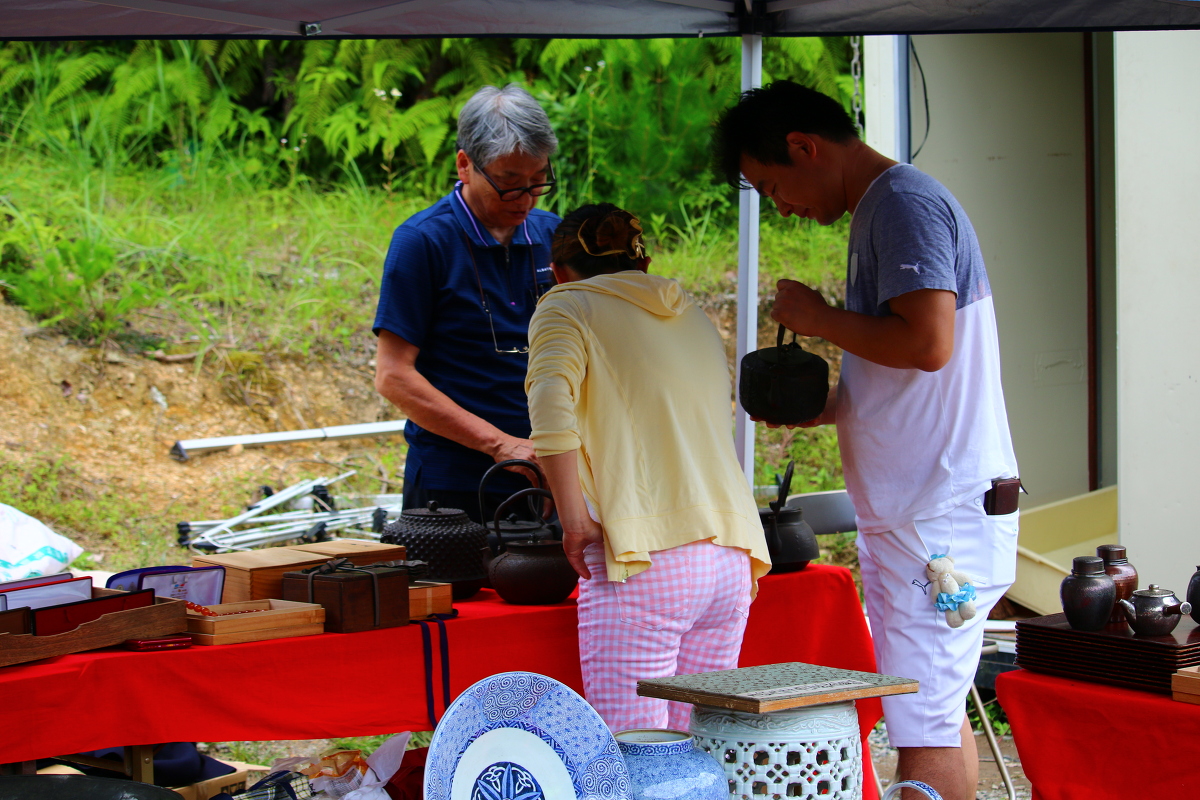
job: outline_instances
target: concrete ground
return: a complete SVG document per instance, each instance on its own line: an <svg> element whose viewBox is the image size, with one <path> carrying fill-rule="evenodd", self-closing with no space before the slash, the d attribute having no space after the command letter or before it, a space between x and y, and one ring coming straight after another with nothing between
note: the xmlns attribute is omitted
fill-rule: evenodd
<svg viewBox="0 0 1200 800"><path fill-rule="evenodd" d="M985 737L980 733L976 733L976 742L980 757L980 776L976 796L977 800L1007 800L1008 794ZM889 746L886 734L881 725L869 738L873 762L885 789L890 784L895 772L898 750ZM1022 800L1028 800L1031 796L1030 784L1022 771L1012 737L1004 736L999 738L1001 752L1016 789L1016 797Z"/></svg>

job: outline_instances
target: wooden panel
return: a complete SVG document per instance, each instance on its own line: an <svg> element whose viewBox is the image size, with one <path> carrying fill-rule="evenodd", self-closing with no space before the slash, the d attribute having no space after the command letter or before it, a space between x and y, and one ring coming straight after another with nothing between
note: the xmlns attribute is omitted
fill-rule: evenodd
<svg viewBox="0 0 1200 800"><path fill-rule="evenodd" d="M326 615L321 605L272 599L216 605L209 608L219 614L240 611L252 612L222 617L209 617L189 611L187 617L187 632L212 635L323 622Z"/></svg>

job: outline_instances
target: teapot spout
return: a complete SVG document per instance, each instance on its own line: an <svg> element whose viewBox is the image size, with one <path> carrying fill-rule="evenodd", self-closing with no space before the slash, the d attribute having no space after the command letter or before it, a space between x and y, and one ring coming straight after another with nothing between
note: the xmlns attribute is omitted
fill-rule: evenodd
<svg viewBox="0 0 1200 800"><path fill-rule="evenodd" d="M1133 605L1129 600L1121 598L1116 600L1116 604L1120 606L1123 610L1126 620L1131 624L1135 621L1136 617L1135 609Z"/></svg>

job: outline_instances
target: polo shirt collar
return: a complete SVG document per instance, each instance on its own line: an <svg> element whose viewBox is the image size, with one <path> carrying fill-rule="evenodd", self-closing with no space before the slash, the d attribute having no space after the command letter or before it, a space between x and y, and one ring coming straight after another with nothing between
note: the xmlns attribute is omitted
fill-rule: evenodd
<svg viewBox="0 0 1200 800"><path fill-rule="evenodd" d="M462 195L461 191L462 181L457 181L449 199L453 214L463 230L473 243L482 248L496 247L501 246L484 225L478 219L470 209ZM533 246L533 242L530 234L528 216L514 233L512 244L516 245Z"/></svg>

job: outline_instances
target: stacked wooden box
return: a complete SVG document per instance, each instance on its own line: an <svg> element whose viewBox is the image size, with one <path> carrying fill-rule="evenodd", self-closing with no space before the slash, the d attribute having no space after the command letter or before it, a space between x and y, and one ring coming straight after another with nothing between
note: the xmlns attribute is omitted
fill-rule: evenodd
<svg viewBox="0 0 1200 800"><path fill-rule="evenodd" d="M1200 705L1200 667L1195 667L1182 668L1173 675L1171 680L1172 698L1177 701Z"/></svg>
<svg viewBox="0 0 1200 800"><path fill-rule="evenodd" d="M363 540L342 539L307 545L288 547L278 547L216 555L202 555L193 558L192 566L222 565L226 571L222 603L229 603L276 598L281 598L282 575L286 572L301 570L322 564L334 558L347 558L357 566L405 558L406 550L403 546L389 545Z"/></svg>

